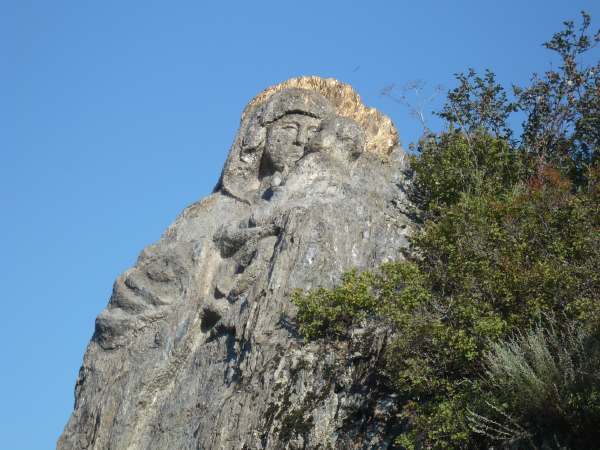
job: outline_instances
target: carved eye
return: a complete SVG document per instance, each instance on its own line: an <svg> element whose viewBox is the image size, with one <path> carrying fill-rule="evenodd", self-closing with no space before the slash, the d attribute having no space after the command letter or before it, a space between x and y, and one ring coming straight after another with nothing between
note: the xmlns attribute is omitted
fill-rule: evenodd
<svg viewBox="0 0 600 450"><path fill-rule="evenodd" d="M297 126L293 124L284 124L281 128L284 130L289 131L293 131L297 130Z"/></svg>

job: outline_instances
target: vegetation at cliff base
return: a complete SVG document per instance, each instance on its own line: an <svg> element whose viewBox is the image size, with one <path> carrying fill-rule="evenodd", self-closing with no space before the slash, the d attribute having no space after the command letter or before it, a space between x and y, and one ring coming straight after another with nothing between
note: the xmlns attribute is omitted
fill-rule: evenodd
<svg viewBox="0 0 600 450"><path fill-rule="evenodd" d="M445 121L446 129L437 133L427 131L417 145L412 161L414 197L422 227L412 238L410 256L368 272L349 272L337 288L295 293L293 300L298 307L298 326L307 339L345 339L350 329L369 317L384 322L394 331L382 377L388 377L402 404L403 433L395 439L399 448L488 448L571 449L594 448L600 440L600 222L600 62L585 65L600 39L600 32L592 34L590 17L584 12L579 25L569 21L543 45L560 56L561 65L533 78L527 87L513 87L511 94L498 84L491 70L480 76L472 70L457 76L458 86L448 93L446 103L438 115ZM509 125L513 113L523 114L524 122L518 132Z"/></svg>

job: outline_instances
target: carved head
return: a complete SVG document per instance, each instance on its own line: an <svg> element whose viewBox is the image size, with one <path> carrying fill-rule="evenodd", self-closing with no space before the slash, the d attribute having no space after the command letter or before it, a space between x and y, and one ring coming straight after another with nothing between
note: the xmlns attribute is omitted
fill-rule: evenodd
<svg viewBox="0 0 600 450"><path fill-rule="evenodd" d="M333 116L322 121L317 132L310 142L309 147L310 151L324 152L335 158L347 160L354 160L360 156L365 149L366 138L365 133L361 126L353 120L345 117L337 116Z"/></svg>
<svg viewBox="0 0 600 450"><path fill-rule="evenodd" d="M262 168L267 173L284 172L303 156L307 144L316 131L322 119L333 114L333 107L327 99L315 91L294 88L283 90L275 94L266 102L262 118L265 135Z"/></svg>
<svg viewBox="0 0 600 450"><path fill-rule="evenodd" d="M292 166L302 154L301 148L304 140L309 140L315 123L332 116L334 112L339 116L351 118L360 126L366 135L364 146L357 141L351 150L342 145L335 145L340 150L340 156L346 155L346 161L357 156L364 147L364 151L379 155L384 161L398 145L398 134L390 119L372 108L368 108L350 86L336 80L317 77L297 77L270 87L259 94L247 105L242 115L240 130L229 154L221 178L214 190L220 190L249 204L253 202L267 178ZM346 134L342 129L341 134L329 134L341 142ZM287 115L294 124L280 122ZM321 147L329 148L326 141Z"/></svg>
<svg viewBox="0 0 600 450"><path fill-rule="evenodd" d="M242 198L246 198L258 190L262 176L285 171L301 158L310 139L317 129L322 119L334 114L334 108L330 101L318 92L304 89L290 88L272 94L265 103L259 105L242 121L241 138L230 154L222 176L222 185L229 193Z"/></svg>
<svg viewBox="0 0 600 450"><path fill-rule="evenodd" d="M314 117L302 114L294 113L285 115L268 126L265 146L263 158L265 162L263 166L269 173L280 172L284 172L303 156L306 146L318 129L320 120Z"/></svg>

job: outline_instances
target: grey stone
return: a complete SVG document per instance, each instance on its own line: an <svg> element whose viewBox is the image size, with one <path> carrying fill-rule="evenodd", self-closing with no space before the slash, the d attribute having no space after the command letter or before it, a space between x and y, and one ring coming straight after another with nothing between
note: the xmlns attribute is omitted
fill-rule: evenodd
<svg viewBox="0 0 600 450"><path fill-rule="evenodd" d="M403 193L405 158L399 146L386 159L366 150L365 131L320 92L294 88L280 90L261 103L253 105L243 121L214 194L185 209L158 242L143 250L134 267L117 278L108 307L97 317L95 334L88 346L76 384L74 411L58 443L58 449L200 449L387 448L394 434L396 404L385 388L373 382L388 338L388 330L379 324L364 324L346 343L303 342L294 323L296 310L289 297L293 290L335 286L346 269L370 269L385 261L399 258L412 224L398 205L408 204Z"/></svg>

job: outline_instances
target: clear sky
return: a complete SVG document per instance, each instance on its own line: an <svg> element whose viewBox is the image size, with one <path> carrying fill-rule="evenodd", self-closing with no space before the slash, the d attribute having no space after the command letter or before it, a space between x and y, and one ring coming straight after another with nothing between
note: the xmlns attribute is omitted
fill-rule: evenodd
<svg viewBox="0 0 600 450"><path fill-rule="evenodd" d="M75 380L98 313L106 306L114 278L133 263L143 247L156 240L184 207L208 194L216 183L246 102L265 87L298 75L333 77L352 84L367 103L387 113L395 122L405 145L419 137L420 127L403 106L381 95L383 87L423 79L426 97L438 83L452 88L452 74L469 68L494 70L502 83L525 83L532 72L547 70L551 54L540 46L567 18L577 19L582 8L591 13L595 29L600 26L600 4L597 0L403 1L202 2L198 1L57 1L0 0L0 238L4 256L0 261L3 318L0 333L3 349L0 361L0 449L13 450L53 449L72 409Z"/></svg>

